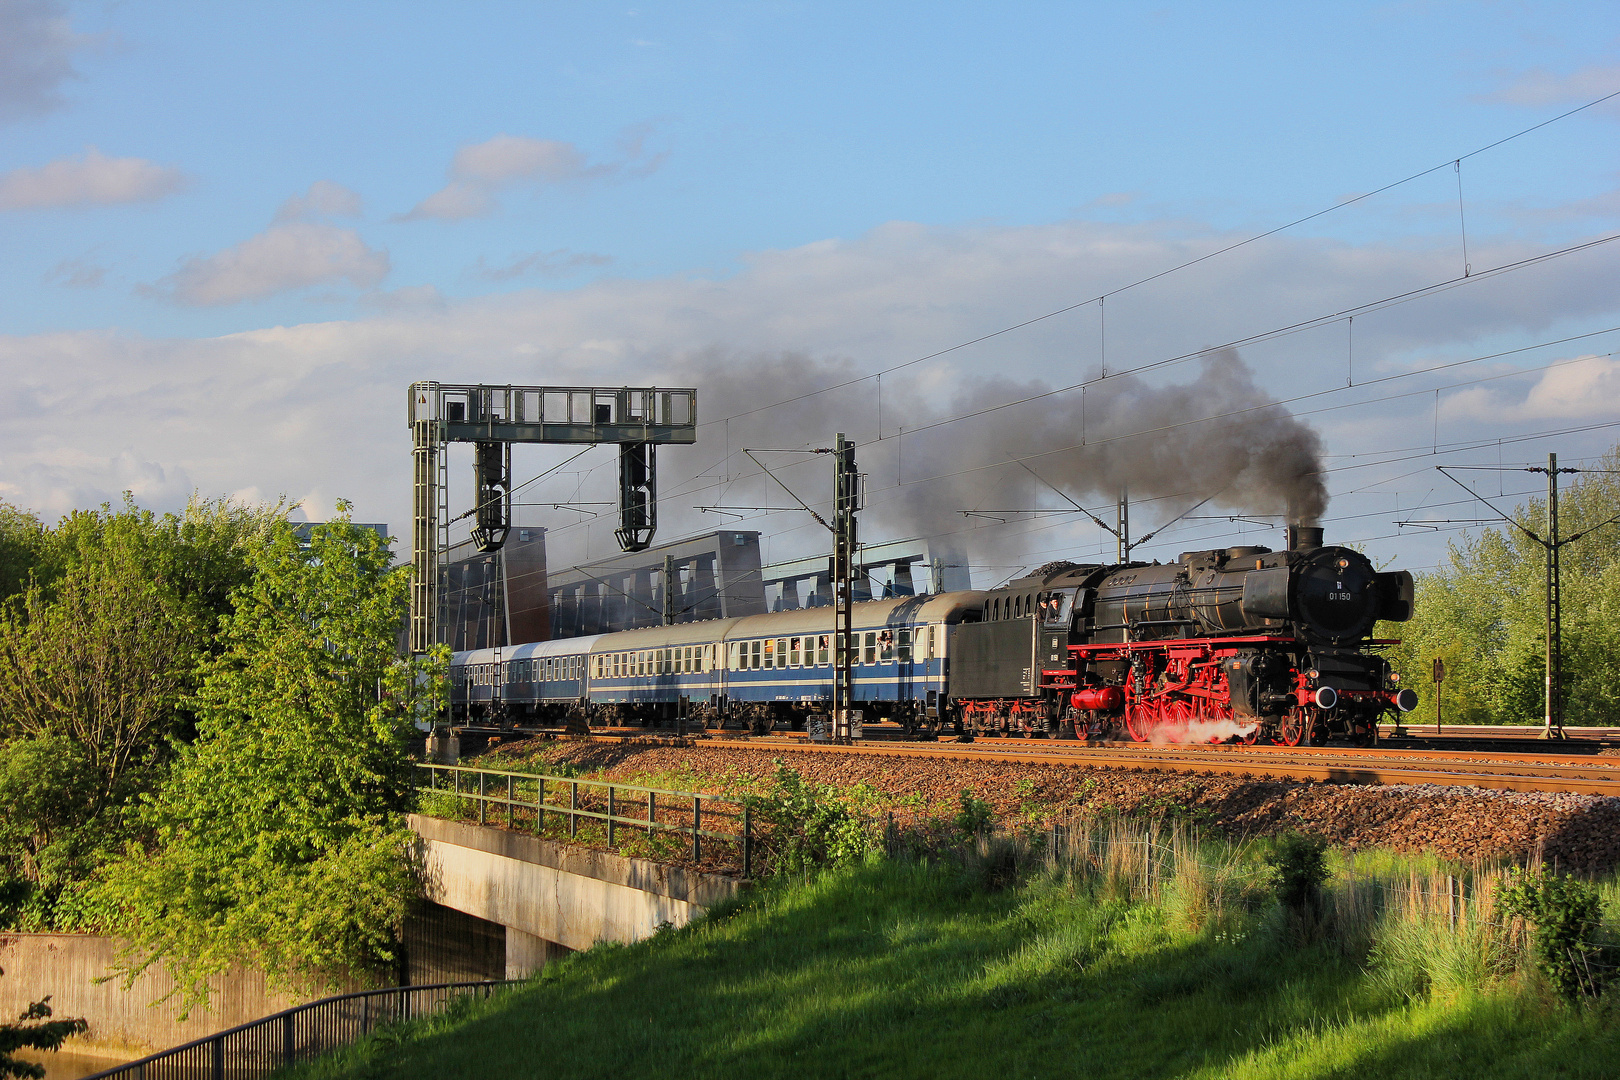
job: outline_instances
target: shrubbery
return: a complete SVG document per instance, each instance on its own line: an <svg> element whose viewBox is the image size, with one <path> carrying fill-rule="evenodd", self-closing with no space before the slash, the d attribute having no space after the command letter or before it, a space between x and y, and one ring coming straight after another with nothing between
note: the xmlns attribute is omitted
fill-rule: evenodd
<svg viewBox="0 0 1620 1080"><path fill-rule="evenodd" d="M1603 906L1599 892L1593 884L1543 870L1535 873L1514 872L1509 885L1499 894L1498 905L1504 914L1523 918L1530 924L1536 967L1562 996L1572 999L1584 993L1594 995L1602 990L1608 966L1593 970L1593 961L1609 950L1594 939L1601 922Z"/></svg>
<svg viewBox="0 0 1620 1080"><path fill-rule="evenodd" d="M872 826L843 803L834 788L805 780L798 772L777 759L773 788L768 794L750 799L753 809L770 827L769 837L773 869L797 872L820 866L839 865L860 859L874 848Z"/></svg>

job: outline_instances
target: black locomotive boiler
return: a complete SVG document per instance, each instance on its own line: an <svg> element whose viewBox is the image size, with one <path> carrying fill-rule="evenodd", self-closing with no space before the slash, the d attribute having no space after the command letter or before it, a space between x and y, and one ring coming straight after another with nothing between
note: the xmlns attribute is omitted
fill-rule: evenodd
<svg viewBox="0 0 1620 1080"><path fill-rule="evenodd" d="M1323 546L1320 527L1291 526L1286 551L1244 546L1183 553L1174 564L1079 565L1061 562L985 594L980 621L958 627L949 682L950 708L968 733L1058 734L1166 742L1272 741L1295 746L1337 737L1365 745L1375 740L1380 717L1416 708L1417 695L1399 684L1371 634L1378 620L1403 621L1412 617L1413 582L1406 571L1378 572L1366 557L1350 548Z"/></svg>

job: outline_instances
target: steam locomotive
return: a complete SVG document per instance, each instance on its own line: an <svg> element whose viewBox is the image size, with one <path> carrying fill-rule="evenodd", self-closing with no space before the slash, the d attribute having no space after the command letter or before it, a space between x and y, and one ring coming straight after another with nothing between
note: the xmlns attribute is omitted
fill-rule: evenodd
<svg viewBox="0 0 1620 1080"><path fill-rule="evenodd" d="M1353 549L1323 545L1321 528L1291 526L1286 550L1242 546L1183 553L1174 564L1052 564L998 589L885 599L854 605L853 699L867 719L895 719L908 734L1009 735L1176 742L1270 741L1296 746L1336 738L1365 745L1375 740L1380 717L1416 708L1417 694L1403 687L1369 635L1379 620L1404 621L1412 615L1413 581L1405 571L1381 572ZM797 729L830 706L835 655L831 608L815 608L458 653L452 661L452 707L458 720L657 724L681 718L706 726L742 725L763 733L782 723Z"/></svg>

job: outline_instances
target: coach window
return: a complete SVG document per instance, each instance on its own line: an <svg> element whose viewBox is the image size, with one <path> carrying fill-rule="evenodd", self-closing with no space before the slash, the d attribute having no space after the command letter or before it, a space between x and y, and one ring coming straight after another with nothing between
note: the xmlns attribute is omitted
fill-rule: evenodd
<svg viewBox="0 0 1620 1080"><path fill-rule="evenodd" d="M878 640L881 662L892 662L895 658L895 636L893 630L885 629L879 632Z"/></svg>
<svg viewBox="0 0 1620 1080"><path fill-rule="evenodd" d="M791 667L797 667L801 666L803 654L802 649L802 639L798 637L789 639L789 663Z"/></svg>
<svg viewBox="0 0 1620 1080"><path fill-rule="evenodd" d="M878 636L876 632L866 632L864 639L864 654L863 663L868 664L875 664L877 660L877 640Z"/></svg>
<svg viewBox="0 0 1620 1080"><path fill-rule="evenodd" d="M775 662L774 666L778 668L785 668L787 665L787 640L785 639L775 639Z"/></svg>
<svg viewBox="0 0 1620 1080"><path fill-rule="evenodd" d="M898 651L897 658L899 663L908 664L912 662L912 637L913 631L909 628L902 628L897 631L897 647Z"/></svg>
<svg viewBox="0 0 1620 1080"><path fill-rule="evenodd" d="M772 669L775 665L775 659L778 654L776 647L777 643L774 639L765 639L763 645L763 667L766 669Z"/></svg>

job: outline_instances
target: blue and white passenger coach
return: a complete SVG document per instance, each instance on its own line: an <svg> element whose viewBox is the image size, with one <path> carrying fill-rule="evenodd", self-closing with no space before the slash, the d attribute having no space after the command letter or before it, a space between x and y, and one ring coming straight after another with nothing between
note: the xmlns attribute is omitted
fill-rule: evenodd
<svg viewBox="0 0 1620 1080"><path fill-rule="evenodd" d="M782 721L801 728L807 715L830 707L833 677L833 610L820 608L683 624L455 654L454 697L459 717L500 719L585 717L596 723L656 723L684 713L713 727L729 720L763 731ZM951 638L960 622L980 617L984 593L955 592L858 603L854 609L853 698L872 717L894 718L909 727L935 725L946 697Z"/></svg>

